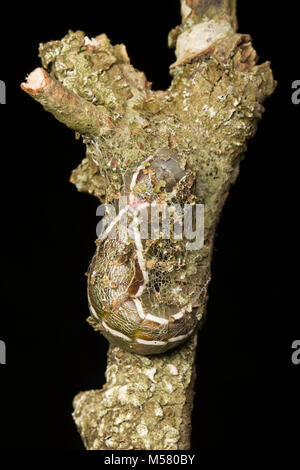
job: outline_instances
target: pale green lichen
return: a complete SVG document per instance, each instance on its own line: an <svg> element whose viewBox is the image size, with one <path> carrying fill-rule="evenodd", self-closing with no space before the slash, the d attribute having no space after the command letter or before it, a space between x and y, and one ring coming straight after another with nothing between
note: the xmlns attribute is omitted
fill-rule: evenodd
<svg viewBox="0 0 300 470"><path fill-rule="evenodd" d="M263 111L262 103L274 90L275 84L268 62L257 67L255 52L247 35L230 34L214 47L210 54L200 55L184 65L172 69L173 81L167 91L153 92L143 73L137 71L131 66L124 45L113 46L105 35L86 41L83 31L71 32L61 41L55 41L39 46L43 66L65 87L96 106L101 115L107 112L109 131L103 135L83 136L88 149L86 157L72 175L72 180L79 190L93 194L103 201L110 202L117 198L127 178L141 161L158 150L167 148L175 152L184 167L190 167L196 176L193 202L205 204L205 243L201 251L185 252L183 277L188 280L188 291L176 292L182 302L206 283L209 275L214 236L221 211L230 187L238 175L240 161L246 149L247 141L254 135ZM184 346L160 356L145 357L123 352L118 348L110 348L106 376L107 382L103 389L80 393L74 400L74 418L86 447L90 449L174 449L189 448L189 431L192 402L192 386L194 378L195 338L191 338ZM197 19L197 14L188 17L172 34L171 43L183 31L192 26ZM198 319L203 322L207 297L204 290L198 306ZM234 0L222 0L222 5L227 8L221 13L231 15L235 4ZM201 21L207 16L215 18L214 11L208 8L205 12L197 11ZM169 267L175 258L169 249ZM162 294L167 299L170 294L162 289ZM154 252L149 259L158 262ZM176 270L171 275L175 280ZM160 184L157 190L164 189Z"/></svg>
<svg viewBox="0 0 300 470"><path fill-rule="evenodd" d="M164 355L148 357L129 354L117 348L110 349L106 375L107 383L101 391L95 390L81 393L75 397L73 417L83 438L87 449L146 449L151 450L160 448L170 450L181 448L180 426L183 423L187 389L192 386L195 348L195 336L184 346Z"/></svg>

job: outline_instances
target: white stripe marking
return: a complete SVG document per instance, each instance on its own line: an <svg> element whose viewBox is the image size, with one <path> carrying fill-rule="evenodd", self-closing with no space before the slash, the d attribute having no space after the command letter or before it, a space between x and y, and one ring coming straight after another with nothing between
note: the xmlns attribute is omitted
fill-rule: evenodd
<svg viewBox="0 0 300 470"><path fill-rule="evenodd" d="M168 342L175 342L180 341L186 338L191 334L193 330L188 333L184 335L182 335L168 339Z"/></svg>
<svg viewBox="0 0 300 470"><path fill-rule="evenodd" d="M132 190L136 184L137 177L141 170L145 168L145 163L154 158L151 156L149 157L141 163L137 169L137 170L134 174L132 178L130 186L130 190L132 191Z"/></svg>
<svg viewBox="0 0 300 470"><path fill-rule="evenodd" d="M142 319L146 319L144 318L146 317L144 312L143 307L140 300L135 298L133 298L133 300L135 304L137 311L139 315Z"/></svg>
<svg viewBox="0 0 300 470"><path fill-rule="evenodd" d="M113 220L106 229L103 234L99 237L101 239L99 240L104 240L108 235L113 228L120 220L124 214L125 213L130 209L130 206L128 204L119 212L118 216L113 219Z"/></svg>
<svg viewBox="0 0 300 470"><path fill-rule="evenodd" d="M183 309L178 312L178 313L171 316L174 320L177 320L183 317L184 313L186 309L186 308Z"/></svg>
<svg viewBox="0 0 300 470"><path fill-rule="evenodd" d="M146 320L150 320L160 324L168 324L169 322L169 320L155 316L151 314L147 314L146 316Z"/></svg>
<svg viewBox="0 0 300 470"><path fill-rule="evenodd" d="M111 328L103 321L102 320L102 324L105 329L114 336L120 337L121 338L127 341L131 342L132 340L128 337L120 332L117 331Z"/></svg>
<svg viewBox="0 0 300 470"><path fill-rule="evenodd" d="M168 343L164 341L147 340L143 340L138 338L136 340L137 343L148 345L155 345L159 346L160 345L165 345Z"/></svg>

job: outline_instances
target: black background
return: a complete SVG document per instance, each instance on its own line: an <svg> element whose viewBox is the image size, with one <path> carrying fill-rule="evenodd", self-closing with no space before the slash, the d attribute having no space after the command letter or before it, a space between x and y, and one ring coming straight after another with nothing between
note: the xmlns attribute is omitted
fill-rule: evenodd
<svg viewBox="0 0 300 470"><path fill-rule="evenodd" d="M0 338L7 343L7 365L0 365L0 449L84 449L71 416L73 396L81 390L100 388L104 382L107 342L84 321L88 315L85 272L94 250L97 199L76 190L68 181L72 169L78 165L84 154L84 145L66 128L20 90L19 85L28 73L40 64L37 51L39 43L61 38L70 30L82 29L90 38L105 31L114 44L125 42L132 64L145 72L154 89L166 88L170 83L168 67L174 60L174 51L167 48L167 35L170 29L180 23L178 0L142 2L85 2L80 5L29 3L25 6L7 5L2 16L0 77L7 85L7 104L0 107L1 129L1 297ZM216 241L207 322L199 337L195 407L193 416L192 450L239 448L248 449L299 446L300 396L300 367L291 363L291 343L300 338L300 329L297 325L298 305L298 188L299 130L300 108L291 103L291 83L300 77L298 35L300 7L294 2L293 8L259 0L240 0L238 8L239 31L251 34L261 61L270 60L278 86L274 95L265 103L266 111L256 136L251 142L237 182L232 189L221 218Z"/></svg>

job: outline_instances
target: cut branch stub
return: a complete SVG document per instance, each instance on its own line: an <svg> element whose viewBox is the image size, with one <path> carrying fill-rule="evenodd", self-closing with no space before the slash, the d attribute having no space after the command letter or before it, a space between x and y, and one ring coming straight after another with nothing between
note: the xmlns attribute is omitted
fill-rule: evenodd
<svg viewBox="0 0 300 470"><path fill-rule="evenodd" d="M45 109L53 114L55 118L78 133L92 136L95 135L102 135L111 132L113 124L107 115L101 114L95 106L71 91L67 89L56 80L49 75L43 68L37 68L27 76L27 81L21 84L21 88L33 98L41 104Z"/></svg>
<svg viewBox="0 0 300 470"><path fill-rule="evenodd" d="M229 34L237 31L236 7L236 0L181 0L181 9L182 23L170 31L168 41L169 47L176 47L176 53L177 61L171 67L171 68L189 61L197 55L211 52L213 44L218 40L225 37Z"/></svg>

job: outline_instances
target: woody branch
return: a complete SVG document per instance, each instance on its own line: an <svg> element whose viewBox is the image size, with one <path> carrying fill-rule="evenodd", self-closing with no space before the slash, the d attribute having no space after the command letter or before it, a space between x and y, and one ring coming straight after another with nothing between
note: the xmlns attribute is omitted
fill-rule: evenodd
<svg viewBox="0 0 300 470"><path fill-rule="evenodd" d="M246 149L247 141L254 135L263 111L262 102L273 93L275 85L269 62L257 66L257 57L248 35L236 33L235 0L181 0L182 23L170 33L169 44L176 47L176 62L170 67L174 78L168 91L153 92L144 75L132 67L123 45L112 46L104 34L85 44L83 32L72 33L64 40L47 43L40 52L44 67L52 68L50 76L41 68L21 87L67 126L84 134L98 136L107 131L107 139L94 138L81 165L73 172L72 180L80 191L86 191L99 197L114 198L120 187L117 174L121 160L114 155L125 155L124 161L140 161L157 149L158 144L169 147L187 158L197 169L196 198L205 204L205 241L201 261L203 268L203 284L210 265L216 226L231 185L238 176L240 160ZM147 357L125 352L117 347L109 346L106 374L106 383L102 389L82 392L74 398L74 419L87 449L189 449L190 442L197 336L193 335L183 346L161 355ZM71 76L86 96L94 96L97 106L85 99L72 86L73 82L64 79ZM105 110L115 107L114 133L108 116ZM91 90L85 84L90 76L99 78ZM202 296L199 307L204 315L207 296ZM69 67L77 57L80 62L81 68ZM86 69L81 66L87 53ZM105 96L108 96L109 106L105 105ZM55 69L56 59L60 66Z"/></svg>
<svg viewBox="0 0 300 470"><path fill-rule="evenodd" d="M48 74L42 67L36 69L28 75L27 80L21 84L21 88L28 94L37 101L59 121L80 134L93 135L103 134L111 131L113 125L108 115L99 112L97 108L92 104L66 88Z"/></svg>

